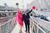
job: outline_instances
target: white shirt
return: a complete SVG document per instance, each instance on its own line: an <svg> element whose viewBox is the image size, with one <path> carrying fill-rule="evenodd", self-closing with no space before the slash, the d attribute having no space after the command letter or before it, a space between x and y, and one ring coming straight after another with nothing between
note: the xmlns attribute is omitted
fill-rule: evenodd
<svg viewBox="0 0 50 33"><path fill-rule="evenodd" d="M25 15L27 15L26 12Z"/></svg>

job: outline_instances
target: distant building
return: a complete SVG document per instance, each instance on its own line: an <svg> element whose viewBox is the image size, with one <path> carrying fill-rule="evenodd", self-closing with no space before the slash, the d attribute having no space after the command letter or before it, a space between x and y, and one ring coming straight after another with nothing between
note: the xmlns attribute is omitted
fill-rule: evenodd
<svg viewBox="0 0 50 33"><path fill-rule="evenodd" d="M4 3L5 6L0 6L0 11L2 11L9 10L7 11L17 10L17 9L13 7L10 7L6 4L8 3Z"/></svg>

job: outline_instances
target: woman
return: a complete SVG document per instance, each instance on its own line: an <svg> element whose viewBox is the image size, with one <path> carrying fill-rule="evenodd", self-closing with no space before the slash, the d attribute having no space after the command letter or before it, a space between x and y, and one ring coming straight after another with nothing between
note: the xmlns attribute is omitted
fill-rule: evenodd
<svg viewBox="0 0 50 33"><path fill-rule="evenodd" d="M15 22L17 21L18 25L19 23L20 29L20 33L22 32L23 22L23 17L22 19L23 15L22 11L18 10L17 15Z"/></svg>

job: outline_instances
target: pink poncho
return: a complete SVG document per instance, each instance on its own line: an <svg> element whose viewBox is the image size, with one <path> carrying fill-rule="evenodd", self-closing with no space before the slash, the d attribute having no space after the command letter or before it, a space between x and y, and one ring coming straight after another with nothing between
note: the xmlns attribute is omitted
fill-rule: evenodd
<svg viewBox="0 0 50 33"><path fill-rule="evenodd" d="M15 23L17 23L22 26L23 26L23 22L24 23L22 19L23 19L21 13L20 15L20 10L18 10L16 20L15 18Z"/></svg>

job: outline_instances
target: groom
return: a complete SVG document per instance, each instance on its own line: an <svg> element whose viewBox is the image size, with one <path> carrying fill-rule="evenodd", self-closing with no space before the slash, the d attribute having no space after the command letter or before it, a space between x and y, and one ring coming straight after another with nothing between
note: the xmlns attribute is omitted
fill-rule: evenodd
<svg viewBox="0 0 50 33"><path fill-rule="evenodd" d="M28 33L30 33L30 27L29 29L30 25L29 27L30 23L29 18L30 18L29 13L32 12L33 9L32 8L29 12L25 11L25 13L23 15L23 20L25 23L26 31L26 33L28 28Z"/></svg>

